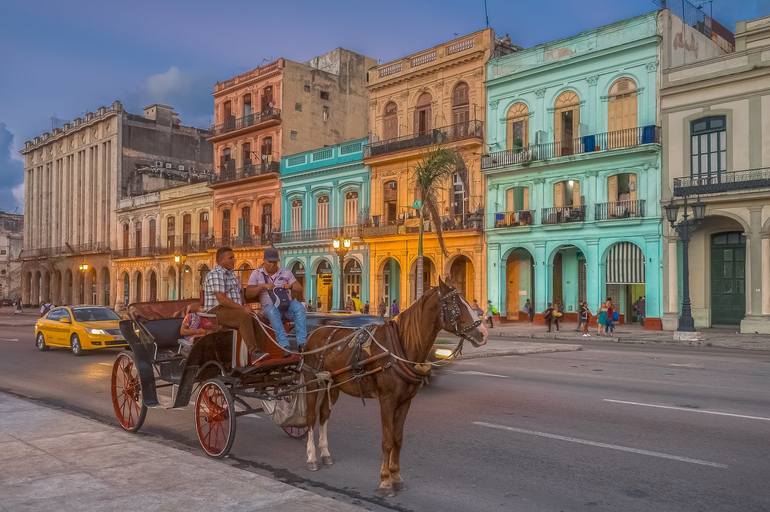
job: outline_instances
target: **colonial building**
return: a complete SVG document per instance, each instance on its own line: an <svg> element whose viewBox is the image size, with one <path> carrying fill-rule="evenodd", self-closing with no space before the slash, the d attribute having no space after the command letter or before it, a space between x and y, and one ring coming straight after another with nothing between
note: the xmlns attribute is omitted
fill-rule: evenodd
<svg viewBox="0 0 770 512"><path fill-rule="evenodd" d="M424 286L436 285L438 276L448 276L468 299L482 300L486 293L484 288L483 181L479 166L484 140L486 63L496 49L495 33L486 29L372 68L369 73L369 108L370 142L365 148L365 162L371 169L371 201L363 235L370 250L370 282L372 302L397 300L403 309L416 298L415 276L418 231L412 170L431 147L442 145L459 153L463 163L441 194L441 213L448 256L442 253L428 222L424 250ZM512 51L511 46L500 44L497 49Z"/></svg>
<svg viewBox="0 0 770 512"><path fill-rule="evenodd" d="M118 248L117 212L120 199L138 193L144 194L196 176L204 176L211 167L212 155L205 131L180 125L179 119L170 107L158 104L146 107L143 115L129 114L117 100L109 108L103 107L25 143L22 153L25 159L25 218L22 285L24 302L36 304L44 300L60 304L83 302L108 305L114 304L116 286L110 270L111 248Z"/></svg>
<svg viewBox="0 0 770 512"><path fill-rule="evenodd" d="M217 84L213 92L215 124L210 137L217 160L217 172L211 186L214 191L212 225L218 244L234 246L238 268L251 268L261 260L261 251L270 241L270 234L278 229L280 204L279 171L282 155L296 153L365 136L367 128L366 70L375 63L371 58L339 48L302 64L283 58Z"/></svg>
<svg viewBox="0 0 770 512"><path fill-rule="evenodd" d="M0 211L0 299L19 299L21 295L21 263L19 258L21 253L23 241L23 216L19 214L14 214Z"/></svg>
<svg viewBox="0 0 770 512"><path fill-rule="evenodd" d="M541 313L552 301L561 303L567 318L575 319L579 304L584 300L595 313L601 302L610 296L620 311L622 321L635 320L632 303L646 296L646 328L661 329L661 283L660 133L657 111L657 94L660 60L685 59L692 53L722 53L717 46L666 10L647 14L492 60L488 66L487 154L482 158L482 168L487 178L488 289L490 298L511 321L526 318L522 313L527 299ZM678 34L679 41L696 40L695 49L674 44Z"/></svg>
<svg viewBox="0 0 770 512"><path fill-rule="evenodd" d="M113 250L113 274L116 279L118 308L131 302L165 300L200 296L201 281L212 265L214 246L210 223L212 207L212 193L206 181L178 186L120 200L118 210L118 231L122 234L117 249Z"/></svg>
<svg viewBox="0 0 770 512"><path fill-rule="evenodd" d="M705 219L696 222L689 246L689 277L692 312L696 327L739 326L741 332L770 334L770 16L738 23L735 38L735 52L715 57L703 54L685 64L666 68L662 76L661 103L664 131L664 161L663 200L679 205L681 215L685 197L690 205L699 201L705 205ZM664 229L664 328L676 329L682 298L682 244L666 222Z"/></svg>
<svg viewBox="0 0 770 512"><path fill-rule="evenodd" d="M314 307L324 311L344 307L340 302L340 285L344 288L343 297L353 296L354 291L365 304L369 299L369 253L360 236L361 211L369 202L370 185L368 168L363 162L363 147L368 139L359 139L298 154L282 157L280 174L282 206L280 233L275 233L275 247L280 248L284 266L290 268L304 286L306 298ZM351 248L340 265L339 257L332 246L334 238L351 240Z"/></svg>

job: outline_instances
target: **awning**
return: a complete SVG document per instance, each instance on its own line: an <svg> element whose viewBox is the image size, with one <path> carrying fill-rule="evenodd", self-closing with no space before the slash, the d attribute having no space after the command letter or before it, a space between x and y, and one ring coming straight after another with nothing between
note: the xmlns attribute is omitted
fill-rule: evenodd
<svg viewBox="0 0 770 512"><path fill-rule="evenodd" d="M645 258L640 248L634 244L629 242L622 242L614 245L608 251L606 262L606 284L622 285L625 284L645 284Z"/></svg>

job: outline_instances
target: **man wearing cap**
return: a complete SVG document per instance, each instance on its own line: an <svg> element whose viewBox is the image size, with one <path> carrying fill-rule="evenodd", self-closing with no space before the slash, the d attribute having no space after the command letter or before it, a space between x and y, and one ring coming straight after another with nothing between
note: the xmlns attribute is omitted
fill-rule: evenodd
<svg viewBox="0 0 770 512"><path fill-rule="evenodd" d="M303 305L292 297L292 293L298 295L303 294L303 289L290 270L280 267L280 259L278 251L272 247L264 250L263 266L254 270L249 279L248 286L246 292L247 297L258 297L264 313L276 333L278 343L285 349L297 349L290 344L281 319L285 318L294 322L297 344L301 346L305 344L307 336L306 311Z"/></svg>

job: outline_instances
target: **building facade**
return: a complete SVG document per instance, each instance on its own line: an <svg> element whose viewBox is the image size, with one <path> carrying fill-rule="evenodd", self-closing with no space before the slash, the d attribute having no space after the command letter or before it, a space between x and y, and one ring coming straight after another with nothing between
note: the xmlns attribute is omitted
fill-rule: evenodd
<svg viewBox="0 0 770 512"><path fill-rule="evenodd" d="M120 200L138 192L146 193L179 181L186 182L193 176L206 176L211 166L211 149L206 141L207 131L181 125L171 107L160 105L146 106L143 116L126 112L117 100L109 107L103 107L27 142L21 152L25 160L25 211L24 248L22 254L22 298L25 303L32 304L48 301L58 304L86 303L113 305L116 298L116 282L111 277L111 250L118 247L117 214Z"/></svg>
<svg viewBox="0 0 770 512"><path fill-rule="evenodd" d="M214 192L213 229L218 244L232 246L235 250L238 268L250 269L260 261L263 248L271 242L271 235L280 225L280 202L279 175L281 156L292 154L365 136L367 128L366 71L374 62L371 58L339 48L304 63L281 59L216 84L213 95L215 124L210 138L217 161L217 173L211 185Z"/></svg>
<svg viewBox="0 0 770 512"><path fill-rule="evenodd" d="M490 152L482 158L482 168L487 178L488 295L509 320L525 319L524 309L527 299L534 306L538 321L549 303L561 303L566 318L575 319L581 302L585 301L594 313L603 301L611 297L625 322L636 320L633 304L644 296L646 303L645 328L662 328L661 277L661 150L657 111L659 64L667 47L662 43L676 19L667 10L640 16L492 60L488 67L487 93L489 101L487 141Z"/></svg>
<svg viewBox="0 0 770 512"><path fill-rule="evenodd" d="M770 334L770 143L770 16L738 23L735 39L736 52L720 56L700 59L665 69L662 77L661 108L665 135L663 200L680 206L680 214L686 196L690 205L698 201L705 203L705 218L695 224L689 247L690 296L696 328L715 326L740 326L740 332ZM664 328L676 329L682 301L682 245L667 222L664 228Z"/></svg>
<svg viewBox="0 0 770 512"><path fill-rule="evenodd" d="M21 297L21 264L20 257L23 245L23 215L4 212L0 212L0 299L15 300Z"/></svg>
<svg viewBox="0 0 770 512"><path fill-rule="evenodd" d="M484 286L485 248L483 233L484 187L479 165L484 141L486 63L496 49L495 33L486 29L372 68L369 73L369 108L370 142L365 148L365 162L371 169L371 198L362 233L370 252L370 298L373 303L397 301L402 309L416 299L415 275L419 225L414 205L415 198L412 171L431 148L440 145L457 152L463 162L441 194L441 214L448 254L444 255L428 221L424 242L424 287L436 284L439 276L449 277L468 300L481 300L487 294Z"/></svg>
<svg viewBox="0 0 770 512"><path fill-rule="evenodd" d="M354 293L365 303L369 301L369 252L361 237L361 212L370 202L370 184L369 169L363 162L363 148L368 139L359 139L332 146L328 146L282 158L280 175L282 204L280 233L274 234L275 246L280 249L283 265L292 271L304 287L306 299L318 310L343 309L344 303L340 304L340 285L346 298ZM332 244L333 238L350 238L352 245L341 264Z"/></svg>

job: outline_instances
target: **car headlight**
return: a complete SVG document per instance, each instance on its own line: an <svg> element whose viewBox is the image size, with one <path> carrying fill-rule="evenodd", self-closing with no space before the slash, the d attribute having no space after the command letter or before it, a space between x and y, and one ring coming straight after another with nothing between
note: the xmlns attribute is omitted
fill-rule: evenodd
<svg viewBox="0 0 770 512"><path fill-rule="evenodd" d="M87 329L88 332L93 335L106 335L108 334L105 330L101 329L89 329L91 328Z"/></svg>

